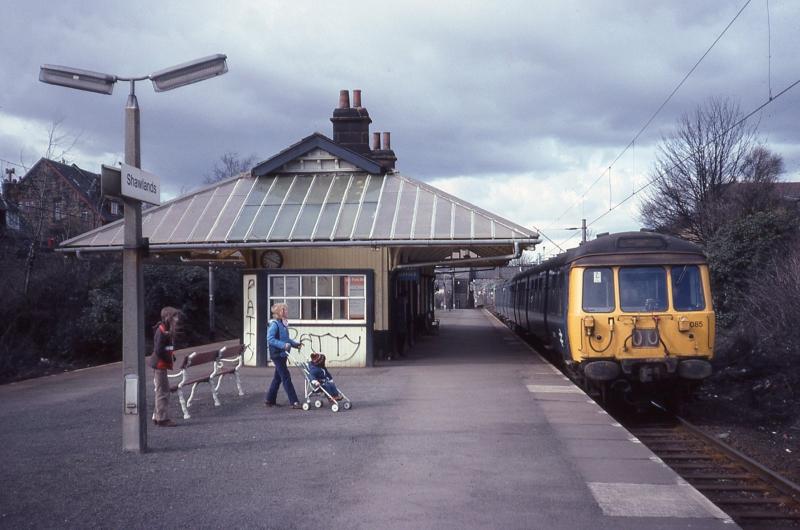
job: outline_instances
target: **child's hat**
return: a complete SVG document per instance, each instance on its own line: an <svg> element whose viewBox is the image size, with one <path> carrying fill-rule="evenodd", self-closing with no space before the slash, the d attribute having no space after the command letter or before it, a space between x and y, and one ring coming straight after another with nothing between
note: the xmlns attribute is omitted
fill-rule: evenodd
<svg viewBox="0 0 800 530"><path fill-rule="evenodd" d="M316 365L319 365L325 362L325 355L320 353L312 353L310 359L311 357L311 362Z"/></svg>

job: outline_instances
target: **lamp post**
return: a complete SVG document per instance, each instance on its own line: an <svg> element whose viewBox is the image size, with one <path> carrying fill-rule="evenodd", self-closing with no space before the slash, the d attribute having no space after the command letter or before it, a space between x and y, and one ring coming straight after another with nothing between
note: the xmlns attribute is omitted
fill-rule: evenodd
<svg viewBox="0 0 800 530"><path fill-rule="evenodd" d="M123 292L123 408L122 427L123 451L144 453L147 449L146 395L144 360L145 355L143 274L142 269L143 248L141 221L141 201L124 196ZM140 77L124 77L54 65L44 65L40 68L39 81L46 83L86 91L111 95L116 81L130 81L130 89L125 108L124 132L125 164L141 168L140 135L140 113L135 91L135 81L151 80L155 91L162 92L221 75L227 71L226 55L218 54L185 63Z"/></svg>

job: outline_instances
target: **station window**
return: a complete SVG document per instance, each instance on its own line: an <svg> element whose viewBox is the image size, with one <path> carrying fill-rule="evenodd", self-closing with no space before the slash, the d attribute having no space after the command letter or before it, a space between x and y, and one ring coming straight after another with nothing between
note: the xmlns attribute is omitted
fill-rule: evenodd
<svg viewBox="0 0 800 530"><path fill-rule="evenodd" d="M671 276L673 295L673 305L675 310L680 311L696 311L703 310L705 306L701 275L698 266L694 265L684 265L671 267Z"/></svg>
<svg viewBox="0 0 800 530"><path fill-rule="evenodd" d="M609 312L614 311L615 307L614 286L613 271L609 268L586 268L583 273L583 283L582 306L583 310L587 312Z"/></svg>
<svg viewBox="0 0 800 530"><path fill-rule="evenodd" d="M295 321L308 322L366 322L366 275L270 275L269 294L270 306L280 302L288 304L289 318Z"/></svg>
<svg viewBox="0 0 800 530"><path fill-rule="evenodd" d="M621 310L628 312L646 312L663 311L667 309L666 270L662 267L624 267L619 270L620 298Z"/></svg>

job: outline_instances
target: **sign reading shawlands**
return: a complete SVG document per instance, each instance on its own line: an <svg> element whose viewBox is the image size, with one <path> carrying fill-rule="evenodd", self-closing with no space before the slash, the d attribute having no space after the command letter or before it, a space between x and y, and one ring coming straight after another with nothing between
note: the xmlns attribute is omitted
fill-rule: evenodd
<svg viewBox="0 0 800 530"><path fill-rule="evenodd" d="M155 175L141 169L125 164L121 164L121 195L127 197L137 199L149 203L157 205L161 204L160 195L160 178Z"/></svg>

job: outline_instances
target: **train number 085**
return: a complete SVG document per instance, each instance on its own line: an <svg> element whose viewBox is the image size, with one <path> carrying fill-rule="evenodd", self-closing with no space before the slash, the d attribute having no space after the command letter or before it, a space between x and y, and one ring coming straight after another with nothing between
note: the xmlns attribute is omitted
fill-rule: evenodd
<svg viewBox="0 0 800 530"><path fill-rule="evenodd" d="M702 328L704 324L703 321L690 321L690 323L689 323L691 328Z"/></svg>

